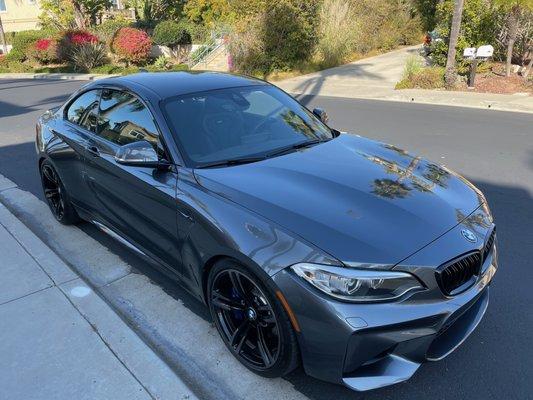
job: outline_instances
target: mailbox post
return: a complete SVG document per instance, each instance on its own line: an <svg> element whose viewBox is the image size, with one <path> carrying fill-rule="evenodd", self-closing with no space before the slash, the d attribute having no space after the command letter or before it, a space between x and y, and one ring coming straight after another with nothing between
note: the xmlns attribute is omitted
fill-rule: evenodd
<svg viewBox="0 0 533 400"><path fill-rule="evenodd" d="M484 45L477 48L465 48L463 55L465 59L471 60L470 66L470 70L468 82L468 88L473 89L475 84L475 77L477 68L478 60L486 60L492 56L494 50L493 46L489 45Z"/></svg>

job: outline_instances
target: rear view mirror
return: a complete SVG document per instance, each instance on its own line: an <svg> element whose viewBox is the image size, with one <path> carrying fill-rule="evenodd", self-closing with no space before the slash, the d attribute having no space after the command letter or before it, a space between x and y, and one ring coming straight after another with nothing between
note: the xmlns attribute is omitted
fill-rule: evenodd
<svg viewBox="0 0 533 400"><path fill-rule="evenodd" d="M325 110L321 108L314 108L313 110L313 114L321 120L321 122L322 122L327 125L329 119L327 114Z"/></svg>
<svg viewBox="0 0 533 400"><path fill-rule="evenodd" d="M143 140L124 145L119 148L115 156L115 161L120 164L129 166L133 166L151 168L158 168L160 164L158 156L152 145L148 142Z"/></svg>

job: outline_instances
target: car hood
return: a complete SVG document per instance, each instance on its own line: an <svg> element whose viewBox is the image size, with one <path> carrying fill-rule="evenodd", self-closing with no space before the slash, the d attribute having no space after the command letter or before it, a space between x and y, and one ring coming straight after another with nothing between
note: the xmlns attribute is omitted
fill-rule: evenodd
<svg viewBox="0 0 533 400"><path fill-rule="evenodd" d="M303 238L345 263L377 264L391 267L450 230L478 207L484 200L480 192L465 179L444 167L412 155L394 146L377 142L356 135L342 134L333 140L288 154L249 164L224 168L198 169L194 173L200 185L270 220Z"/></svg>

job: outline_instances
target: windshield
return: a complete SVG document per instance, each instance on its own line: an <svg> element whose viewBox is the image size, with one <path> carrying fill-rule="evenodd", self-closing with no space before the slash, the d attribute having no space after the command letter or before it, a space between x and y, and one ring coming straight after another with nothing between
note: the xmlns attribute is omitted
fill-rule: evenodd
<svg viewBox="0 0 533 400"><path fill-rule="evenodd" d="M163 107L174 133L177 138L184 156L193 167L231 160L261 158L292 146L331 139L333 135L328 127L294 99L275 87L264 85L259 85L208 91L171 98L165 101Z"/></svg>

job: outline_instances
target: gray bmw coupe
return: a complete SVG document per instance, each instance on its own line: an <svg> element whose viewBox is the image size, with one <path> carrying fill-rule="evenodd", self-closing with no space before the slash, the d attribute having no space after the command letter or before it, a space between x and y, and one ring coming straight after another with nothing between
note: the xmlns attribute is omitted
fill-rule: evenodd
<svg viewBox="0 0 533 400"><path fill-rule="evenodd" d="M497 268L495 225L483 194L468 181L446 168L390 145L329 128L326 113L318 108L311 112L278 88L260 80L227 74L181 72L177 73L145 73L96 81L81 88L61 107L48 111L38 120L36 143L43 189L52 213L61 224L72 224L85 219L148 258L208 306L223 342L239 361L255 373L268 377L283 376L301 364L308 375L363 391L408 380L423 362L443 359L465 341L482 319L489 300L489 286Z"/></svg>

